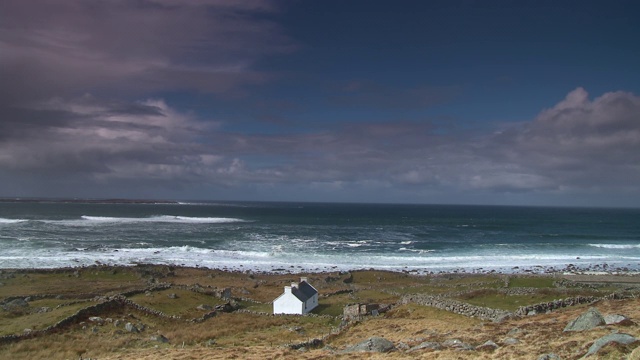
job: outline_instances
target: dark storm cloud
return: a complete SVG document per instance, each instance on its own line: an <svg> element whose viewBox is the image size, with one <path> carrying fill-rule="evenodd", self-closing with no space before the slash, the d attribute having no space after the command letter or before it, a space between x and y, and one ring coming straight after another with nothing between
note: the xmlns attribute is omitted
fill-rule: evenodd
<svg viewBox="0 0 640 360"><path fill-rule="evenodd" d="M358 188L361 198L394 189L413 194L411 201L422 201L425 192L453 194L477 192L500 194L638 193L640 175L640 96L625 92L611 92L592 99L581 87L569 93L564 99L525 122L500 124L492 133L453 127L443 129L443 125L427 117L399 120L395 110L419 110L445 104L460 94L461 87L399 84L389 85L378 80L345 81L321 93L329 108L299 120L295 117L307 110L303 103L275 92L263 99L278 99L249 108L265 121L256 128L250 119L239 125L231 120L192 112L161 99L157 94L185 92L182 97L200 93L220 99L263 98L254 85L276 80L274 74L260 72L255 65L262 57L290 52L296 46L269 17L280 10L270 1L199 0L26 1L10 0L0 2L0 180L6 193L52 195L49 190L72 195L79 188L86 194L153 189L155 194L199 194L193 189L224 188L241 197L248 188L265 191L298 189L300 195L318 193L346 194ZM349 118L350 110L379 111L375 119ZM337 113L348 108L338 121L320 114Z"/></svg>
<svg viewBox="0 0 640 360"><path fill-rule="evenodd" d="M217 92L235 90L244 84L262 81L264 75L248 71L252 62L264 55L289 51L293 46L274 23L264 20L257 20L255 15L277 11L271 2L215 1L183 2L179 1L73 1L28 1L10 0L0 3L0 76L3 81L0 87L1 104L12 104L44 99L53 96L78 95L78 91L90 91L95 88L139 93L143 91L163 89L198 89Z"/></svg>

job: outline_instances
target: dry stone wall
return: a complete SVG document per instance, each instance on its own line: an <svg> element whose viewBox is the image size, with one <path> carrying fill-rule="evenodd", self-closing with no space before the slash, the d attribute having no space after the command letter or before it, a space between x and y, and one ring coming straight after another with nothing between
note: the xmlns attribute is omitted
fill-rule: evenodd
<svg viewBox="0 0 640 360"><path fill-rule="evenodd" d="M415 294L411 295L406 295L401 299L401 303L405 304L410 303L414 303L433 307L466 316L479 318L484 320L499 321L509 317L514 316L512 312L484 307L477 306L454 300L435 296L420 294Z"/></svg>

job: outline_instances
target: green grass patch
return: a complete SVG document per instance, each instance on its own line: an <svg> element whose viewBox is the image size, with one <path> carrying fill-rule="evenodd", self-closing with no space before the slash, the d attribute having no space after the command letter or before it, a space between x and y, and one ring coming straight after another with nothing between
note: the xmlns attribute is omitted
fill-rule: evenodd
<svg viewBox="0 0 640 360"><path fill-rule="evenodd" d="M74 271L69 271L50 273L17 273L15 277L0 280L4 285L0 287L0 298L12 296L25 296L37 294L52 294L75 295L90 293L113 294L127 291L132 289L141 287L145 285L144 281L138 278L138 276L128 269L111 270L105 269L83 269L78 271L78 276L74 275Z"/></svg>
<svg viewBox="0 0 640 360"><path fill-rule="evenodd" d="M52 325L65 318L75 313L79 310L92 304L84 302L65 306L55 309L57 304L55 300L37 300L29 303L29 308L14 312L6 311L0 311L0 336L5 335L18 334L23 333L25 329L40 330ZM37 309L44 306L52 308L52 311L40 313L32 312Z"/></svg>
<svg viewBox="0 0 640 360"><path fill-rule="evenodd" d="M490 289L484 289L461 295L455 298L458 300L463 301L473 305L511 311L516 311L519 307L531 305L543 302L547 302L567 297L569 295L551 291L541 291L535 294L519 295L506 295Z"/></svg>
<svg viewBox="0 0 640 360"><path fill-rule="evenodd" d="M205 304L213 307L217 305L224 305L226 301L216 297L187 290L177 289L168 289L163 291L152 292L150 296L144 294L140 294L130 297L131 300L140 305L172 315L180 316L186 318L196 318L201 316L206 312L196 309L200 305ZM171 294L176 294L177 298L173 299L168 296Z"/></svg>
<svg viewBox="0 0 640 360"><path fill-rule="evenodd" d="M535 277L523 276L509 277L509 287L519 287L542 288L553 288L555 279L551 277L545 276Z"/></svg>

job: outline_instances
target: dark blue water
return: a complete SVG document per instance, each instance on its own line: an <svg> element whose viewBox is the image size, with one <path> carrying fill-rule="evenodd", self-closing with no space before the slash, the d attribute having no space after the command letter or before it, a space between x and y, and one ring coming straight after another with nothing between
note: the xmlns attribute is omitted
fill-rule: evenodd
<svg viewBox="0 0 640 360"><path fill-rule="evenodd" d="M508 271L517 266L521 269L539 266L563 268L569 264L585 267L598 264L640 269L640 209L541 208L527 207L403 205L279 203L126 204L35 203L0 203L0 268L80 266L98 264L120 264L153 263L237 269L270 270L318 270L373 268L394 270L429 271L460 269L469 271L494 269Z"/></svg>

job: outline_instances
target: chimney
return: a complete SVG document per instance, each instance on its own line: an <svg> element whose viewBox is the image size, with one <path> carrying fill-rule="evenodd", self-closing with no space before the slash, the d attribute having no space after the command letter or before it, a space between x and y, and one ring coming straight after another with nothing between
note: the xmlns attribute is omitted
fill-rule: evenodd
<svg viewBox="0 0 640 360"><path fill-rule="evenodd" d="M289 286L285 286L284 289L284 293L291 293L291 287Z"/></svg>
<svg viewBox="0 0 640 360"><path fill-rule="evenodd" d="M300 280L300 282L307 282L308 284L308 280L307 277L301 277Z"/></svg>
<svg viewBox="0 0 640 360"><path fill-rule="evenodd" d="M291 288L295 288L293 287L297 288L299 284L300 283L294 282L291 283Z"/></svg>

